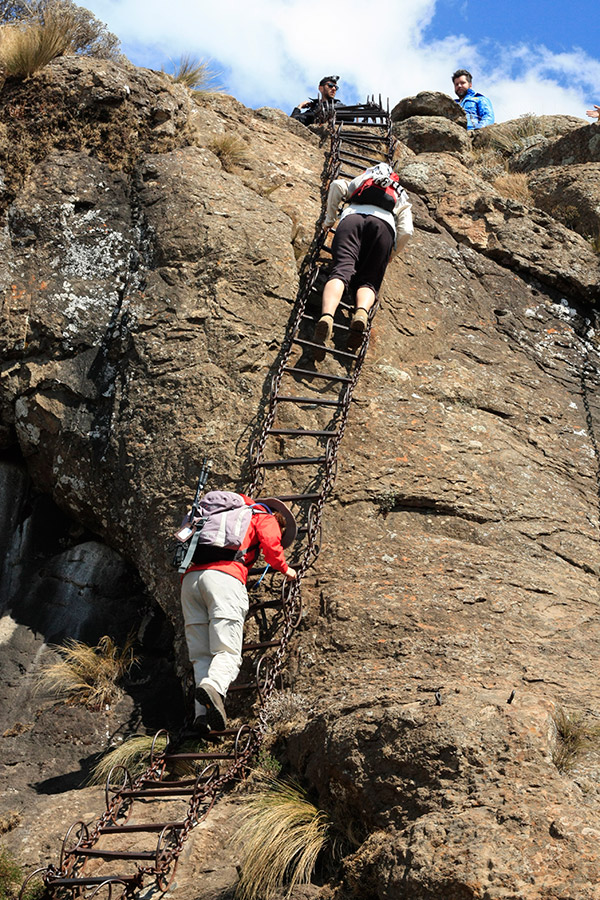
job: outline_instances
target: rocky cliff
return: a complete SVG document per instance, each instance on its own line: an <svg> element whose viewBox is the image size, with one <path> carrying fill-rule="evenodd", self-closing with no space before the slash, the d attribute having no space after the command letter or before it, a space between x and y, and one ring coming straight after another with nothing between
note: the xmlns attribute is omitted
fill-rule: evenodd
<svg viewBox="0 0 600 900"><path fill-rule="evenodd" d="M348 825L356 844L316 895L343 898L598 898L600 818L598 712L599 378L595 317L600 269L596 223L600 212L599 127L563 117L494 126L471 142L452 104L428 95L396 107L397 167L413 203L416 231L404 254L389 267L366 361L342 447L336 488L326 510L323 549L312 575L303 582L306 611L290 660L289 684L311 712L292 718L276 751L330 813ZM22 676L35 671L44 642L79 633L95 639L119 608L121 633L153 608L165 673L170 646L182 658L177 586L164 547L192 488L201 455L214 458L213 487L242 488L248 479L247 455L298 287L298 265L311 241L320 207L323 140L276 109L248 110L229 96L194 97L163 75L103 61L63 59L26 82L6 82L0 100L2 350L2 445L4 449L6 574L1 635L6 653L2 754L10 766L8 811L18 813L4 838L30 865L53 857L76 808L91 818L98 796L61 778L78 759L82 770L132 712L132 700L110 725L66 707L43 711ZM232 829L224 812L216 813L214 834L207 823L178 871L181 896L227 896L235 880L236 850L217 850ZM58 628L54 607L69 590L34 592L32 581L55 565L78 590L85 616L72 598ZM62 521L62 542L22 555L34 504L50 523ZM581 751L558 768L565 719L581 730ZM170 682L150 718L166 717L176 685ZM30 761L40 740L46 745L34 777ZM307 408L303 426L319 417ZM196 879L210 867L211 883Z"/></svg>

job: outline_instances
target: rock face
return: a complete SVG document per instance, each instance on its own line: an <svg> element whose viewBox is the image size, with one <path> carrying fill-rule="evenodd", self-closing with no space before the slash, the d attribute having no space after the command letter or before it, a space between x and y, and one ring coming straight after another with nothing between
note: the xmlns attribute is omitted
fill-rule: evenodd
<svg viewBox="0 0 600 900"><path fill-rule="evenodd" d="M291 773L305 781L346 834L346 856L321 897L499 900L507 897L597 900L600 875L599 754L592 740L598 717L599 462L598 358L593 323L600 264L588 242L552 215L505 198L477 175L468 148L450 153L460 127L427 113L397 123L407 143L396 153L401 179L411 194L417 229L413 240L388 269L370 347L340 454L338 480L325 514L323 552L303 587L305 614L290 660L289 683L311 710L309 718L291 717L275 750ZM113 100L78 101L68 59L27 83L10 85L0 124L11 130L17 103L72 103L87 116L90 137L46 131L26 146L20 162L3 154L0 165L8 174L2 235L2 447L25 461L33 483L88 535L100 557L117 552L130 564L180 632L177 590L163 547L191 491L202 455L215 460L211 487L244 488L247 456L298 286L298 264L318 219L323 152L318 137L277 111L245 109L232 98L207 98L198 105L158 74L115 68L98 88ZM10 843L33 863L57 857L60 825L47 827L48 847L39 849L31 776L22 775L22 822L10 832ZM122 121L139 123L138 143L111 161L97 141L94 123L108 116L107 133L117 144ZM566 165L567 145L591 148L593 125L552 141L545 166ZM587 736L568 768L560 763L562 708ZM50 731L43 718L25 734L8 736L15 767L25 772L32 743ZM214 890L182 867L183 896L214 897ZM248 149L235 163L226 158L219 137L234 132ZM59 805L86 810L90 800L80 792L57 794ZM77 61L79 84L95 85L98 63ZM233 887L236 861L228 852L218 890ZM39 646L23 637L21 665L31 668ZM163 119L137 98L145 92L170 113ZM213 843L225 841L225 816L218 811ZM297 425L311 426L321 415L308 408ZM84 723L88 740L99 740L99 726ZM187 865L207 868L190 850Z"/></svg>
<svg viewBox="0 0 600 900"><path fill-rule="evenodd" d="M466 131L458 125L443 118L430 116L414 116L394 125L393 130L394 136L416 153L431 152L455 152L466 162L471 149L470 139Z"/></svg>

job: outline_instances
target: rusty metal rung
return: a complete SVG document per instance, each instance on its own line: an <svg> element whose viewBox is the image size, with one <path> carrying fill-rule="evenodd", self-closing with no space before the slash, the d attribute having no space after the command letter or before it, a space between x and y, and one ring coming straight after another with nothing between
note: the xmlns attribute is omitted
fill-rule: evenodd
<svg viewBox="0 0 600 900"><path fill-rule="evenodd" d="M282 645L281 644L281 640L276 640L274 641L267 641L244 644L242 647L242 652L252 651L254 650L265 649Z"/></svg>
<svg viewBox="0 0 600 900"><path fill-rule="evenodd" d="M320 372L314 370L299 368L291 366L284 366L282 370L291 374L299 374L321 379L345 383L350 383L352 379L347 376L342 376Z"/></svg>
<svg viewBox="0 0 600 900"><path fill-rule="evenodd" d="M331 347L325 347L321 344L298 338L293 338L294 342L304 347L313 348L317 347L318 348L325 351L327 354L331 354L349 360L354 361L356 358L355 354L349 353L346 351L341 351Z"/></svg>
<svg viewBox="0 0 600 900"><path fill-rule="evenodd" d="M320 465L327 462L327 456L321 456L319 457L302 457L285 459L269 460L260 461L257 466L265 468L286 467L298 465Z"/></svg>
<svg viewBox="0 0 600 900"><path fill-rule="evenodd" d="M352 152L345 148L341 151L347 156L360 161L367 162L371 165L374 165L379 162L385 162L388 160L386 158L379 160L375 160L371 157L364 156L352 153ZM343 162L347 161L340 157L341 161ZM385 156L382 150L381 155Z"/></svg>
<svg viewBox="0 0 600 900"><path fill-rule="evenodd" d="M299 502L303 500L316 500L320 499L321 493L311 492L309 493L292 494L282 495L280 494L276 497L283 502Z"/></svg>
<svg viewBox="0 0 600 900"><path fill-rule="evenodd" d="M74 878L63 877L53 878L48 882L48 886L52 888L56 886L63 887L71 887L89 885L89 886L100 885L107 883L135 884L138 880L138 875L105 875L107 876L72 877Z"/></svg>
<svg viewBox="0 0 600 900"><path fill-rule="evenodd" d="M110 859L137 860L135 859L147 860L156 859L156 850L152 851L129 851L105 850L93 848L88 849L84 848L77 848L72 851L72 855Z"/></svg>
<svg viewBox="0 0 600 900"><path fill-rule="evenodd" d="M195 760L199 761L204 760L214 760L218 759L227 760L231 760L235 759L235 755L231 754L218 753L214 752L207 752L205 753L179 753L167 754L162 758L165 760L173 761L182 760ZM215 734L222 734L225 732L212 732Z"/></svg>
<svg viewBox="0 0 600 900"><path fill-rule="evenodd" d="M334 321L333 325L333 329L335 330L348 332L350 330L349 326L338 323ZM303 313L302 318L309 321L314 323L319 320L316 315L312 315L308 313Z"/></svg>
<svg viewBox="0 0 600 900"><path fill-rule="evenodd" d="M160 797L167 799L176 796L192 796L196 789L188 787L178 788L153 789L142 789L138 790L124 789L119 791L119 796L126 798Z"/></svg>
<svg viewBox="0 0 600 900"><path fill-rule="evenodd" d="M274 435L293 437L335 437L338 432L331 430L321 430L299 429L272 428L267 430L269 434ZM280 497L279 499L284 499Z"/></svg>
<svg viewBox="0 0 600 900"><path fill-rule="evenodd" d="M137 824L109 825L100 827L99 833L104 834L114 834L144 832L159 832L167 827L180 830L185 826L185 822L174 822L170 822Z"/></svg>
<svg viewBox="0 0 600 900"><path fill-rule="evenodd" d="M300 404L307 404L317 406L339 406L343 405L343 401L324 398L320 398L317 396L313 398L309 397L303 397L287 395L277 395L275 399L279 402L292 402ZM320 347L321 345L315 345Z"/></svg>

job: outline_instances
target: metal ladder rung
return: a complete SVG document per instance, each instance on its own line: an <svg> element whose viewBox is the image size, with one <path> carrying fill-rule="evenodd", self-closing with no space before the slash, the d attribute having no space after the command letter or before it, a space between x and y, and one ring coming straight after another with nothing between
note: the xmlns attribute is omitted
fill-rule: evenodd
<svg viewBox="0 0 600 900"><path fill-rule="evenodd" d="M275 399L279 402L292 402L300 404L305 404L317 406L339 406L343 405L343 401L324 398L322 399L315 397L315 398L286 395L278 395ZM323 345L315 345L320 347Z"/></svg>
<svg viewBox="0 0 600 900"><path fill-rule="evenodd" d="M354 133L350 131L343 135L343 140L351 140L353 139L358 142L367 144L372 143L382 143L387 141L387 134L377 135L370 135L359 132Z"/></svg>
<svg viewBox="0 0 600 900"><path fill-rule="evenodd" d="M235 755L231 754L211 752L204 753L180 753L166 754L163 758L164 760L175 761L181 760L186 761L217 760L230 760L235 759ZM214 731L211 733L219 735L225 734L225 732Z"/></svg>
<svg viewBox="0 0 600 900"><path fill-rule="evenodd" d="M285 459L267 460L256 463L257 467L269 468L294 466L295 465L319 465L327 462L327 456L321 456L319 457L302 457Z"/></svg>
<svg viewBox="0 0 600 900"><path fill-rule="evenodd" d="M277 499L281 500L281 501L286 503L291 502L299 502L303 500L317 500L321 498L321 493L311 492L307 493L293 494L281 495L277 495Z"/></svg>
<svg viewBox="0 0 600 900"><path fill-rule="evenodd" d="M142 779L142 784L146 784L150 786L154 786L156 788L189 787L195 785L196 781L196 778L188 778L175 781L162 780L158 782L147 779Z"/></svg>
<svg viewBox="0 0 600 900"><path fill-rule="evenodd" d="M364 171L365 167L364 163L358 162L340 157L340 163L346 166L354 166L360 172Z"/></svg>
<svg viewBox="0 0 600 900"><path fill-rule="evenodd" d="M298 368L288 366L284 366L282 371L292 374L299 374L317 378L345 383L350 383L352 379L347 376L341 376L319 372L308 369Z"/></svg>
<svg viewBox="0 0 600 900"><path fill-rule="evenodd" d="M244 644L242 647L242 653L244 652L262 649L267 649L273 647L280 646L282 642L281 640L277 640L273 641L267 641Z"/></svg>
<svg viewBox="0 0 600 900"><path fill-rule="evenodd" d="M304 347L324 349L326 353L353 361L356 359L356 355L345 351L341 351L334 348L325 347L321 344L318 344L304 339L294 338L294 342Z"/></svg>
<svg viewBox="0 0 600 900"><path fill-rule="evenodd" d="M105 850L93 848L87 849L83 848L73 849L69 855L73 855L110 859L135 860L137 859L146 860L156 859L156 850L152 851L131 851Z"/></svg>
<svg viewBox="0 0 600 900"><path fill-rule="evenodd" d="M163 822L164 823L129 824L106 826L99 827L99 834L117 834L126 833L149 832L159 832L168 827L179 830L184 829L185 822Z"/></svg>
<svg viewBox="0 0 600 900"><path fill-rule="evenodd" d="M281 599L273 600L264 601L249 605L248 616L260 611L264 609L277 608L281 608L284 602Z"/></svg>
<svg viewBox="0 0 600 900"><path fill-rule="evenodd" d="M333 325L333 329L335 330L348 332L350 330L349 326L338 323L334 321ZM303 313L302 319L310 321L316 323L320 317L314 316L308 313Z"/></svg>
<svg viewBox="0 0 600 900"><path fill-rule="evenodd" d="M338 432L331 430L321 430L299 429L271 428L266 431L272 435L294 437L335 437Z"/></svg>
<svg viewBox="0 0 600 900"><path fill-rule="evenodd" d="M190 796L195 793L195 789L190 787L178 788L153 789L145 789L133 790L125 789L118 792L120 797L135 799L135 798L152 797L159 797L164 799L168 799L174 797Z"/></svg>
<svg viewBox="0 0 600 900"><path fill-rule="evenodd" d="M380 118L383 120L380 122L376 121L368 122L353 121L350 123L352 127L365 128L385 128L387 124L385 116L378 116L370 116L371 119ZM342 128L342 141L344 137L344 131ZM367 118L366 114L363 118Z"/></svg>
<svg viewBox="0 0 600 900"><path fill-rule="evenodd" d="M104 876L93 876L77 878L60 877L49 880L48 887L69 887L89 885L89 886L100 885L107 883L119 883L127 885L136 883L138 879L138 875L108 875Z"/></svg>
<svg viewBox="0 0 600 900"><path fill-rule="evenodd" d="M370 165L374 165L379 162L384 162L388 161L385 158L380 160L375 160L371 157L362 156L357 154L355 154L345 148L343 148L340 152L354 159L359 160L365 162L369 162ZM343 159L340 161L345 162ZM384 156L383 152L381 155Z"/></svg>

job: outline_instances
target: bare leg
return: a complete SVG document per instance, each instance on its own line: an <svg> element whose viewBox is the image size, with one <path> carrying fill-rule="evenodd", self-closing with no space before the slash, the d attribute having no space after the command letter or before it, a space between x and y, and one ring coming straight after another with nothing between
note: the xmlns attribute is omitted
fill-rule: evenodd
<svg viewBox="0 0 600 900"><path fill-rule="evenodd" d="M371 288L363 286L358 289L356 293L356 309L364 309L369 312L375 301L375 293Z"/></svg>
<svg viewBox="0 0 600 900"><path fill-rule="evenodd" d="M334 278L326 282L323 292L322 299L322 315L329 315L333 317L343 295L345 287L344 282L340 279Z"/></svg>

